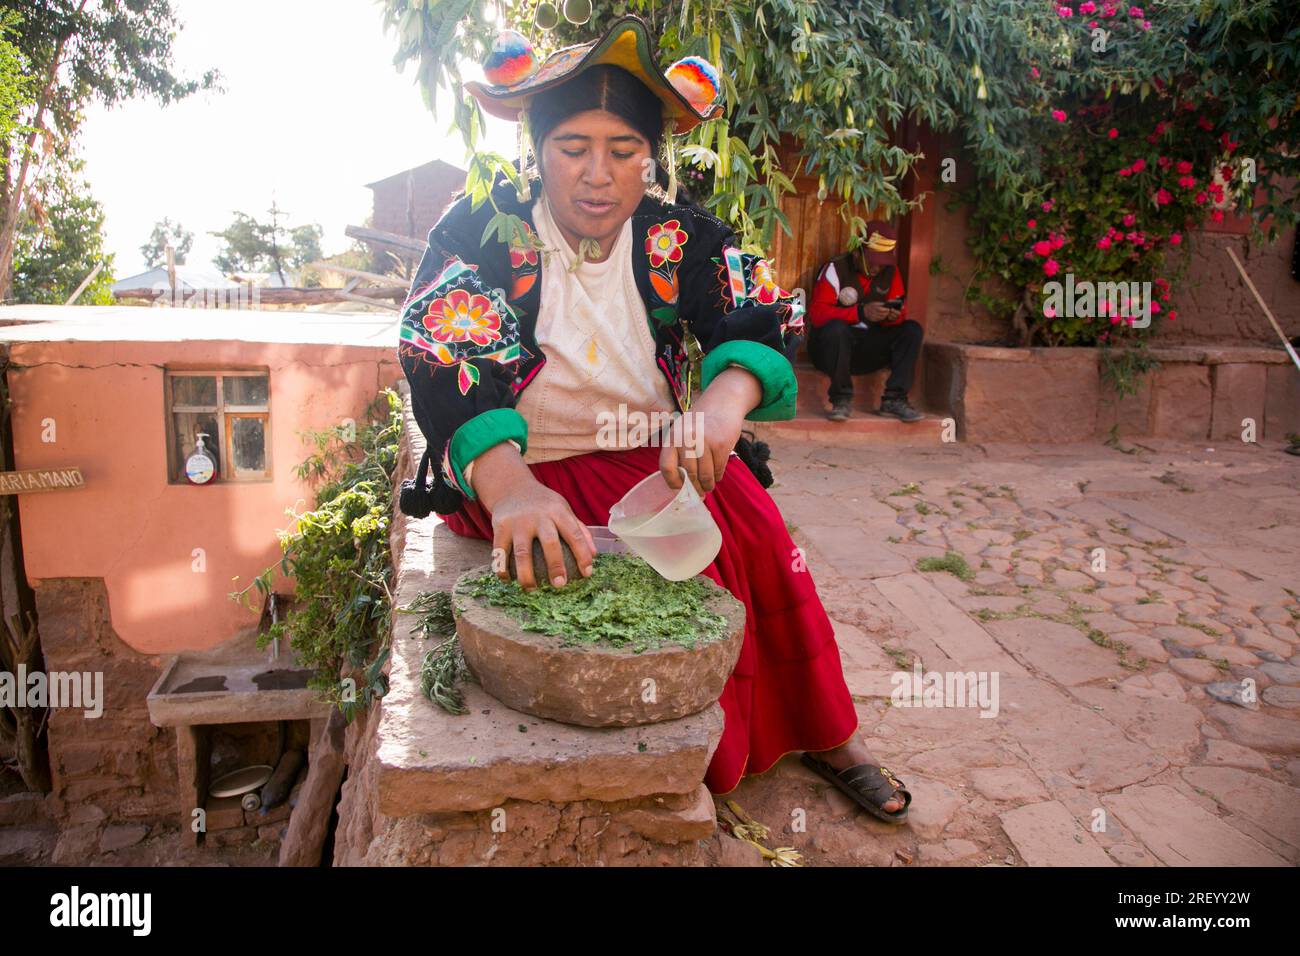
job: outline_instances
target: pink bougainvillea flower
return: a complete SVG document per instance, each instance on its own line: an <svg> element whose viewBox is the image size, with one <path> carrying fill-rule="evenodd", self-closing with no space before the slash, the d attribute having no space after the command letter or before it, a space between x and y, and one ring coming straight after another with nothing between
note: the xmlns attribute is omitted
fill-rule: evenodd
<svg viewBox="0 0 1300 956"><path fill-rule="evenodd" d="M1172 162L1171 158L1166 156L1160 156L1158 160L1158 166L1163 169L1167 169L1171 166Z"/></svg>
<svg viewBox="0 0 1300 956"><path fill-rule="evenodd" d="M1059 249L1065 245L1066 238L1064 233L1058 234L1053 233L1050 237L1050 241L1053 249Z"/></svg>
<svg viewBox="0 0 1300 956"><path fill-rule="evenodd" d="M1208 201L1208 197L1206 193L1202 191L1203 192L1198 192L1195 198L1195 202L1199 205L1204 205Z"/></svg>
<svg viewBox="0 0 1300 956"><path fill-rule="evenodd" d="M1205 117L1203 116L1198 119L1198 126L1202 129L1208 131L1212 130L1213 124Z"/></svg>
<svg viewBox="0 0 1300 956"><path fill-rule="evenodd" d="M1032 218L1028 220L1027 225L1029 229L1035 229L1037 226L1036 220Z"/></svg>
<svg viewBox="0 0 1300 956"><path fill-rule="evenodd" d="M1055 275L1059 271L1060 265L1053 259L1048 259L1043 264L1043 272L1050 277Z"/></svg>
<svg viewBox="0 0 1300 956"><path fill-rule="evenodd" d="M1126 167L1118 170L1118 175L1121 177L1127 177L1131 176L1133 171L1130 168Z"/></svg>
<svg viewBox="0 0 1300 956"><path fill-rule="evenodd" d="M1214 209L1210 216L1211 220L1217 223L1222 222L1224 218L1223 210L1219 209Z"/></svg>
<svg viewBox="0 0 1300 956"><path fill-rule="evenodd" d="M1067 114L1065 111L1058 109L1051 110L1052 117L1058 122L1064 123L1067 119Z"/></svg>
<svg viewBox="0 0 1300 956"><path fill-rule="evenodd" d="M1103 237L1098 240L1096 244L1098 249L1106 250L1111 247L1111 241L1109 237Z"/></svg>
<svg viewBox="0 0 1300 956"><path fill-rule="evenodd" d="M1144 15L1142 8L1135 6L1131 6L1128 12L1128 16L1136 18L1142 18Z"/></svg>
<svg viewBox="0 0 1300 956"><path fill-rule="evenodd" d="M1119 136L1117 128L1110 128L1107 134L1109 139L1115 139Z"/></svg>
<svg viewBox="0 0 1300 956"><path fill-rule="evenodd" d="M1194 165L1188 161L1184 160L1179 162L1176 164L1175 171L1180 175L1185 175L1191 173Z"/></svg>
<svg viewBox="0 0 1300 956"><path fill-rule="evenodd" d="M1088 23L1090 29L1097 29L1099 26L1099 21L1093 20Z"/></svg>
<svg viewBox="0 0 1300 956"><path fill-rule="evenodd" d="M1103 16L1108 17L1114 17L1118 11L1117 7L1111 3L1106 3L1103 8Z"/></svg>
<svg viewBox="0 0 1300 956"><path fill-rule="evenodd" d="M1055 318L1057 314L1055 308L1048 306L1044 306L1044 313L1045 317L1050 318Z"/></svg>
<svg viewBox="0 0 1300 956"><path fill-rule="evenodd" d="M1162 188L1157 191L1155 198L1158 205L1166 205L1171 203L1172 199L1172 195L1166 189Z"/></svg>
<svg viewBox="0 0 1300 956"><path fill-rule="evenodd" d="M1129 214L1124 217L1123 222L1124 226L1129 227L1133 226L1136 221L1136 216L1133 214Z"/></svg>
<svg viewBox="0 0 1300 956"><path fill-rule="evenodd" d="M1040 75L1038 68L1035 66L1031 66L1030 73L1034 78L1038 78Z"/></svg>
<svg viewBox="0 0 1300 956"><path fill-rule="evenodd" d="M1065 6L1058 6L1057 9L1058 16L1063 17L1070 17L1074 14L1072 8Z"/></svg>
<svg viewBox="0 0 1300 956"><path fill-rule="evenodd" d="M1151 27L1150 20L1143 19L1140 23L1140 28L1145 31L1149 31Z"/></svg>
<svg viewBox="0 0 1300 956"><path fill-rule="evenodd" d="M1053 209L1054 201L1052 200L1047 200L1041 204L1041 208L1043 212L1049 212Z"/></svg>
<svg viewBox="0 0 1300 956"><path fill-rule="evenodd" d="M1175 232L1170 234L1168 241L1170 245L1177 245L1181 244L1182 238L1181 233Z"/></svg>
<svg viewBox="0 0 1300 956"><path fill-rule="evenodd" d="M1150 305L1150 309L1153 314L1161 311L1161 307L1158 302L1152 302Z"/></svg>
<svg viewBox="0 0 1300 956"><path fill-rule="evenodd" d="M1050 242L1046 240L1041 240L1033 244L1032 248L1034 253L1039 256L1045 258L1051 255L1052 247Z"/></svg>
<svg viewBox="0 0 1300 956"><path fill-rule="evenodd" d="M1146 165L1145 159L1139 158L1130 165L1134 173L1142 172L1145 169Z"/></svg>
<svg viewBox="0 0 1300 956"><path fill-rule="evenodd" d="M1196 187L1196 181L1193 176L1187 175L1185 176L1181 176L1178 180L1178 185L1185 189L1191 189Z"/></svg>
<svg viewBox="0 0 1300 956"><path fill-rule="evenodd" d="M1084 0L1086 1L1079 6L1079 12L1085 15L1089 15L1095 12L1097 8L1096 3L1091 0Z"/></svg>
<svg viewBox="0 0 1300 956"><path fill-rule="evenodd" d="M1118 324L1121 320L1118 315L1113 315L1108 319L1112 325Z"/></svg>
<svg viewBox="0 0 1300 956"><path fill-rule="evenodd" d="M1138 239L1138 234L1135 230L1127 233L1125 237L1128 242L1132 243L1136 243Z"/></svg>
<svg viewBox="0 0 1300 956"><path fill-rule="evenodd" d="M1177 316L1177 310L1170 310L1168 317L1168 321L1174 321Z"/></svg>

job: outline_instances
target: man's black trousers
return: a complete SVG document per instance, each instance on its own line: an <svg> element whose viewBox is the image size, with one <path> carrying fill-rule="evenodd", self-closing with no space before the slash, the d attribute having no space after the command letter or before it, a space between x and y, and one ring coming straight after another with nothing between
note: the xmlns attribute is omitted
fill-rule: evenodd
<svg viewBox="0 0 1300 956"><path fill-rule="evenodd" d="M912 386L923 337L923 328L915 321L910 319L893 326L875 324L867 328L855 328L845 321L833 320L820 327L814 327L809 331L808 353L814 366L832 378L828 396L833 404L840 401L850 402L853 394L852 377L888 368L890 373L885 386L884 397L906 397Z"/></svg>

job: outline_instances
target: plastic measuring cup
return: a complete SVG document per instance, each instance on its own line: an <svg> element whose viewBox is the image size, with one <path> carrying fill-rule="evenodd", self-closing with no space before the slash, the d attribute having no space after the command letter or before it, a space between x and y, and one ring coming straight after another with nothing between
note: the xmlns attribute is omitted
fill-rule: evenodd
<svg viewBox="0 0 1300 956"><path fill-rule="evenodd" d="M669 488L661 472L652 473L636 485L610 509L608 529L668 581L686 580L700 573L714 560L721 548L722 538L716 523L695 490L684 468L678 468L684 482L680 489Z"/></svg>

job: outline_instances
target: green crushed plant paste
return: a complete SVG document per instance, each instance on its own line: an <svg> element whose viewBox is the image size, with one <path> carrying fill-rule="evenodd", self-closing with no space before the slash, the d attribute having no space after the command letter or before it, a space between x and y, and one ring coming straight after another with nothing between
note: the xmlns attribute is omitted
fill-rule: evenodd
<svg viewBox="0 0 1300 956"><path fill-rule="evenodd" d="M460 594L485 599L488 604L504 609L523 629L563 637L562 646L603 644L639 653L671 644L689 648L723 638L727 633L727 619L706 606L711 587L701 580L667 581L642 559L622 554L596 554L592 575L556 588L545 586L525 592L516 581L503 582L492 572L465 581Z"/></svg>

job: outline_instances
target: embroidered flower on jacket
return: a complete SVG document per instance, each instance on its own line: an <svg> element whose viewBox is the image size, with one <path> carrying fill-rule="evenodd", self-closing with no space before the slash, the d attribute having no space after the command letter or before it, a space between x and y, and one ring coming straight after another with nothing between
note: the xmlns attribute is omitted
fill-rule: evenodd
<svg viewBox="0 0 1300 956"><path fill-rule="evenodd" d="M682 261L682 248L688 237L687 233L680 228L680 220L672 219L660 224L655 224L648 230L645 247L652 268L659 268L668 262L676 263Z"/></svg>
<svg viewBox="0 0 1300 956"><path fill-rule="evenodd" d="M471 341L478 345L485 345L500 338L501 318L487 298L479 293L472 294L463 289L455 289L444 297L434 300L429 306L422 323L437 342L458 342Z"/></svg>

